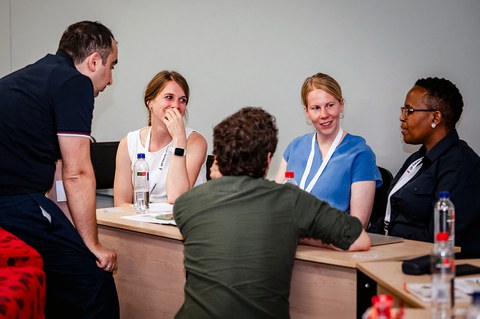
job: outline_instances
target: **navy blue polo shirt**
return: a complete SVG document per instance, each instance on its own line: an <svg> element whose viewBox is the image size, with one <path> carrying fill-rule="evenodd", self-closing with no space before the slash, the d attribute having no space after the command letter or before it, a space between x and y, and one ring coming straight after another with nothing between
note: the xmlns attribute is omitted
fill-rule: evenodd
<svg viewBox="0 0 480 319"><path fill-rule="evenodd" d="M90 136L94 102L94 96L93 85L89 77L82 75L75 67L71 59L61 51L54 55L49 54L35 63L27 66L0 79L0 195L24 194L35 192L46 193L52 184L55 170L55 161L61 157L58 140L58 135Z"/></svg>

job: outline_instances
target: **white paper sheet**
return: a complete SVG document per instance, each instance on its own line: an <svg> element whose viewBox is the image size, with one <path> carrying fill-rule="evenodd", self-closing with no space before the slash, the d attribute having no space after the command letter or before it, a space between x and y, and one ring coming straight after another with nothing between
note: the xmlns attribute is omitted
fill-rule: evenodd
<svg viewBox="0 0 480 319"><path fill-rule="evenodd" d="M59 180L55 182L56 184L56 190L57 202L65 202L67 201L64 187L63 182L62 180Z"/></svg>
<svg viewBox="0 0 480 319"><path fill-rule="evenodd" d="M171 217L173 209L173 205L166 203L150 203L148 213L144 214L137 214L125 216L121 217L123 218L131 220L145 222L161 224L172 225L176 225L175 220Z"/></svg>
<svg viewBox="0 0 480 319"><path fill-rule="evenodd" d="M475 278L455 278L455 289L454 293L456 301L470 301L471 299L470 295L473 291L472 287L478 284L479 277ZM404 289L424 302L431 302L431 283L406 283L405 288Z"/></svg>
<svg viewBox="0 0 480 319"><path fill-rule="evenodd" d="M158 212L156 213L137 214L133 215L123 216L121 217L123 218L136 221L154 223L159 224L170 225L174 225L176 226L175 220L172 218L165 217L165 215L170 216L171 214L172 213Z"/></svg>

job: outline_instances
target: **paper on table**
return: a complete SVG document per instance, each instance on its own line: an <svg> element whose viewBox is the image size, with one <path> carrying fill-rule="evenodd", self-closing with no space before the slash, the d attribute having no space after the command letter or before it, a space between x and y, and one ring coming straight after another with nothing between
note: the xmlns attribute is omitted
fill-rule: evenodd
<svg viewBox="0 0 480 319"><path fill-rule="evenodd" d="M424 302L431 302L431 283L406 283L404 289ZM473 292L467 289L466 286L472 287L472 282L479 278L455 278L455 290L454 292L456 301L463 301L461 300L470 301L472 297L468 296Z"/></svg>
<svg viewBox="0 0 480 319"><path fill-rule="evenodd" d="M126 216L122 216L122 218L137 221L155 223L159 224L176 225L175 221L172 216L173 205L166 203L150 203L149 208L149 212L145 214L138 214Z"/></svg>
<svg viewBox="0 0 480 319"><path fill-rule="evenodd" d="M125 210L124 208L120 207L112 207L103 209L102 208L103 212L108 213L113 213L124 212Z"/></svg>
<svg viewBox="0 0 480 319"><path fill-rule="evenodd" d="M175 220L173 218L167 217L163 217L166 215L171 215L171 213L167 213L163 212L164 213L153 213L139 214L126 216L122 216L122 219L123 218L136 221L154 223L159 224L174 225L176 226Z"/></svg>
<svg viewBox="0 0 480 319"><path fill-rule="evenodd" d="M472 294L476 291L480 291L480 277L467 277L465 278L455 278L455 289L459 290L467 294Z"/></svg>
<svg viewBox="0 0 480 319"><path fill-rule="evenodd" d="M67 201L66 196L65 190L64 188L63 181L60 180L55 182L56 184L56 188L57 202L65 202Z"/></svg>

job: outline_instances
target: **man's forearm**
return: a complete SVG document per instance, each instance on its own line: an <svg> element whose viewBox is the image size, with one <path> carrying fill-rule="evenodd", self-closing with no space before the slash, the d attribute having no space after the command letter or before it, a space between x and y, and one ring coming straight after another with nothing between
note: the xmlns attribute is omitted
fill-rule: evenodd
<svg viewBox="0 0 480 319"><path fill-rule="evenodd" d="M67 197L68 206L74 223L76 228L86 245L90 249L98 244L98 236L95 205L96 201L95 194L95 180L93 174L90 176L86 173L81 175L64 178L64 185Z"/></svg>

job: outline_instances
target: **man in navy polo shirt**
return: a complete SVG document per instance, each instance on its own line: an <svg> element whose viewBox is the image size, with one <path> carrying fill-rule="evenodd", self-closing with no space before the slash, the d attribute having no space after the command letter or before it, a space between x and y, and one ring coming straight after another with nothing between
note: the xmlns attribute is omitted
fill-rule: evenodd
<svg viewBox="0 0 480 319"><path fill-rule="evenodd" d="M90 135L95 97L112 83L112 71L117 61L118 50L115 38L108 28L97 22L83 21L69 26L62 35L56 55L49 54L38 61L0 79L0 190L0 226L16 235L34 248L42 255L47 279L47 297L46 312L47 318L119 318L118 299L112 273L117 267L116 252L99 244L95 211L95 179L90 157ZM56 161L61 158L63 162L62 176L69 209L72 216L73 225L59 208L45 196L53 182Z"/></svg>

